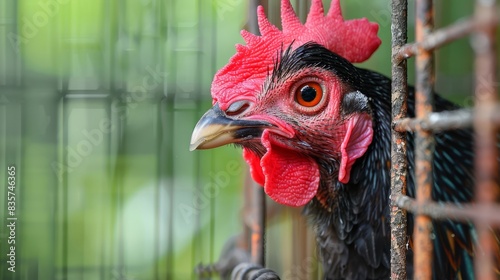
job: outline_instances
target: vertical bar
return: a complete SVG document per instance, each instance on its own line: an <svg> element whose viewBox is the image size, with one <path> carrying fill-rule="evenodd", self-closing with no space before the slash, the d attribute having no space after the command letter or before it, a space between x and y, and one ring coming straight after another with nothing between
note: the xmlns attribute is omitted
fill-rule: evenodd
<svg viewBox="0 0 500 280"><path fill-rule="evenodd" d="M416 199L418 203L424 203L432 200L432 187L433 183L432 166L434 147L434 138L432 132L426 131L419 126L416 131L415 144L415 167L416 189ZM432 222L430 217L422 215L417 215L415 220L414 237L414 280L432 279L433 246L431 237L432 231ZM415 105L415 112L416 118L423 118L433 111L433 82L434 78L433 67L433 53L420 48L416 57L416 82ZM423 41L427 35L431 33L433 28L433 13L432 0L416 0L416 39L417 43Z"/></svg>
<svg viewBox="0 0 500 280"><path fill-rule="evenodd" d="M163 159L160 168L164 171L163 176L167 177L166 184L169 194L169 215L168 219L169 233L167 243L167 251L171 254L167 254L166 263L166 274L163 279L170 280L176 279L180 269L176 267L176 263L174 251L177 245L175 241L173 227L176 217L175 200L178 194L176 191L174 179L174 168L173 163L175 162L173 152L169 147L174 147L174 136L172 132L164 129L163 134L164 143L161 152ZM163 2L163 11L165 11L165 18L168 28L167 35L169 37L166 56L164 61L168 61L166 70L170 73L177 73L175 70L179 59L175 52L177 50L178 42L177 36L171 36L170 32L178 32L178 25L174 24L176 17L176 13L178 6L178 1L172 0L167 4ZM169 87L163 87L163 95L165 96L162 101L162 105L164 113L160 119L164 121L162 126L165 128L174 128L174 117L175 113L174 102L177 92ZM202 234L193 236L192 243L200 246L196 247L198 255L202 255L204 249L202 241ZM167 82L172 85L176 84L177 74L169 75ZM195 227L198 227L198 220L195 220ZM196 188L200 187L198 184Z"/></svg>
<svg viewBox="0 0 500 280"><path fill-rule="evenodd" d="M216 9L213 5L206 7L202 4L207 2L206 1L196 0L198 23L197 46L204 46L209 44L204 39L205 37L202 31L204 26L200 23L205 21L203 9L210 9L210 22L211 28L212 47L206 50L211 52L211 61L208 63L215 74L215 68L214 70L216 56L215 52L215 48L213 45L217 40L217 36L216 32L217 28L216 23ZM203 112L202 105L203 107L203 98L202 94L206 88L202 88L202 83L197 83L196 88L197 96L194 96L196 105L193 111L195 120L199 116L200 112ZM197 188L201 188L202 182L201 169L202 171L202 161L199 153L193 153L194 161L195 184ZM202 53L197 51L197 56L196 63L197 67L195 76L197 81L202 79L202 69L204 69ZM196 248L198 245L194 237L192 240L193 243L191 251L191 267L196 268L199 262L196 258L197 250ZM197 275L194 269L190 279L203 279L202 274ZM200 226L200 215L196 215L196 231ZM163 2L162 5L168 5L167 3ZM211 254L210 258L212 258Z"/></svg>
<svg viewBox="0 0 500 280"><path fill-rule="evenodd" d="M498 152L496 148L497 139L495 126L491 119L478 117L478 114L485 114L489 116L494 112L497 99L497 94L495 86L496 70L495 38L496 28L491 19L496 15L496 1L476 0L475 17L479 27L473 36L472 44L476 55L475 62L475 105L476 103L474 123L476 156L475 161L476 193L475 197L477 204L486 205L492 205L496 200L499 194L498 181ZM484 222L476 222L479 243L479 247L475 262L476 279L489 280L497 279L494 272L495 267L494 258L495 239L489 225Z"/></svg>
<svg viewBox="0 0 500 280"><path fill-rule="evenodd" d="M393 121L407 117L407 101L408 97L407 76L407 61L398 57L398 50L407 43L407 9L408 5L407 0L392 0L392 24L391 28L392 36L392 111L392 119ZM391 279L396 280L406 280L406 253L407 217L405 211L397 207L395 203L391 202ZM401 195L406 194L407 181L406 132L399 132L392 129L391 144L391 198L395 199Z"/></svg>
<svg viewBox="0 0 500 280"><path fill-rule="evenodd" d="M264 267L265 265L265 240L264 242L265 234L265 215L266 211L265 198L265 194L263 188L255 183L252 183L253 188L254 192L253 199L254 219L252 219L251 234L251 261Z"/></svg>
<svg viewBox="0 0 500 280"><path fill-rule="evenodd" d="M266 213L265 194L263 188L254 183L252 185L254 190L252 195L253 201L252 209L254 210L251 228L251 262L265 266L265 244L264 240L265 236L265 219ZM257 0L251 0L249 7L250 11L249 20L249 31L254 34L260 34L258 27L256 10L261 1Z"/></svg>

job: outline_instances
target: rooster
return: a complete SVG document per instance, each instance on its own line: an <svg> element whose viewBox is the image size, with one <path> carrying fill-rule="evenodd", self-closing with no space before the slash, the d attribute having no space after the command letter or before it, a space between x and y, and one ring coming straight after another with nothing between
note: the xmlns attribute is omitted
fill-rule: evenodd
<svg viewBox="0 0 500 280"><path fill-rule="evenodd" d="M262 186L269 197L280 204L295 207L304 206L304 213L309 217L317 235L318 249L326 279L387 279L390 275L390 224L389 193L390 189L391 79L372 71L358 68L352 64L368 59L381 43L377 35L378 25L365 19L343 20L338 0L334 0L325 17L321 0L313 0L305 25L300 22L288 0L281 0L282 32L268 22L262 7L257 8L260 36L241 31L247 45L236 45L237 52L215 76L212 85L213 106L199 121L192 134L191 149L208 149L232 143L243 148L243 156L249 165L252 178ZM436 134L436 148L434 156L433 200L460 203L472 200L474 179L471 171L473 167L472 130L456 130ZM471 223L434 222L434 279L473 279L474 229ZM435 95L435 111L458 109L456 105ZM411 132L408 136L408 159L410 172L414 163L414 141ZM408 180L408 195L413 197L415 193L415 176L411 171ZM414 90L410 87L408 106L410 117L414 117ZM408 229L412 233L413 217L409 214ZM407 259L411 261L412 251L410 246Z"/></svg>

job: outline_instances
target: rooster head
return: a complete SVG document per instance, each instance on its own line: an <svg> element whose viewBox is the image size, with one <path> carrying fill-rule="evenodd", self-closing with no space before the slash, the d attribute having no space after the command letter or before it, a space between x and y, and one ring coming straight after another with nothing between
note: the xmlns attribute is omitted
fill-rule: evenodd
<svg viewBox="0 0 500 280"><path fill-rule="evenodd" d="M266 193L276 202L291 206L303 206L317 194L322 176L334 177L341 183L349 182L351 169L355 161L363 155L372 141L372 117L368 99L356 86L360 78L355 67L351 63L364 61L370 57L380 44L380 40L377 36L378 26L363 19L345 21L341 14L339 0L334 0L325 17L321 0L313 0L306 22L302 24L294 12L289 0L281 0L282 31L269 23L261 6L257 10L260 36L241 31L246 45L236 45L237 52L224 67L216 73L212 85L213 107L200 119L193 132L190 150L212 148L231 143L242 146L244 159L248 162L253 179L264 187Z"/></svg>

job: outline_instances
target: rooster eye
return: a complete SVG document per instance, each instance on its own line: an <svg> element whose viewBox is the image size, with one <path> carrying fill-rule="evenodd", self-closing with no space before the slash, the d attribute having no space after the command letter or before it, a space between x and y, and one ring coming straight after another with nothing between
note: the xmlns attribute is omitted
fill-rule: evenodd
<svg viewBox="0 0 500 280"><path fill-rule="evenodd" d="M308 107L312 107L317 105L321 100L323 95L323 91L321 85L315 82L308 82L299 86L296 90L295 95L295 99L297 103L303 106Z"/></svg>

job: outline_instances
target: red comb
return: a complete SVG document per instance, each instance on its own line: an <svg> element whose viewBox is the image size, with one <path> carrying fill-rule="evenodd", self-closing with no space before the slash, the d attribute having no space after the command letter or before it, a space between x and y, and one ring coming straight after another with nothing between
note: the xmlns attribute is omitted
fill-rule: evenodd
<svg viewBox="0 0 500 280"><path fill-rule="evenodd" d="M226 110L233 98L254 100L256 95L260 90L267 75L272 69L280 51L293 43L293 46L299 46L308 42L315 42L340 55L351 62L361 62L369 58L378 47L381 42L377 35L378 27L377 23L370 23L367 18L343 21L339 0L333 0L329 11L325 17L322 0L313 0L312 5L305 24L301 23L288 0L281 0L281 15L283 32L269 22L261 5L257 9L259 27L261 36L255 35L243 30L241 34L247 45L236 45L237 52L230 60L228 64L217 72L212 83L212 95L214 103L218 101L222 110Z"/></svg>

